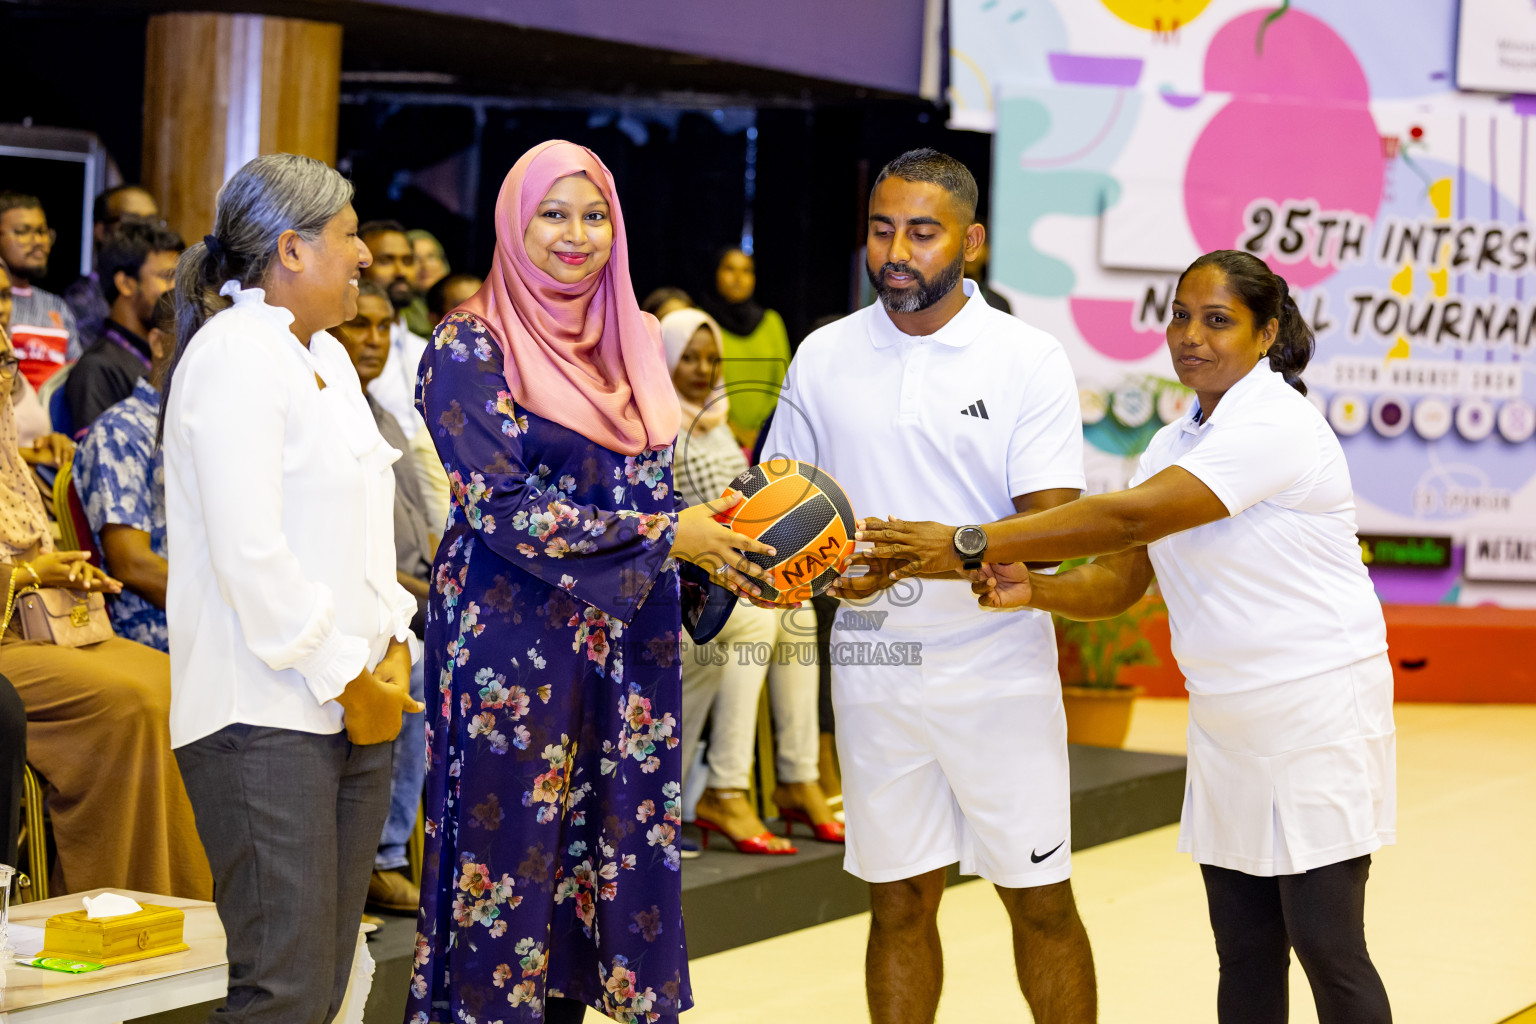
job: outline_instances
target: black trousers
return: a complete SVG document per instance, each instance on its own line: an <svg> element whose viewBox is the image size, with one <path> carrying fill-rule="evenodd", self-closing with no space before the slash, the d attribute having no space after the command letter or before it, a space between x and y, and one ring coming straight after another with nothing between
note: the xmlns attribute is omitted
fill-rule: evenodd
<svg viewBox="0 0 1536 1024"><path fill-rule="evenodd" d="M377 845L389 808L393 744L352 745L344 733L319 735L268 727L233 725L175 751L213 874L217 909L226 931L230 977L226 1004L214 1011L209 1021L248 1024L328 1024L345 996Z"/></svg>
<svg viewBox="0 0 1536 1024"><path fill-rule="evenodd" d="M818 703L820 732L824 734L835 734L835 711L831 697L831 683L832 665L830 649L830 642L834 621L840 605L839 599L823 594L812 599L812 604L816 615L819 675L819 699Z"/></svg>
<svg viewBox="0 0 1536 1024"><path fill-rule="evenodd" d="M1385 988L1367 952L1364 931L1364 897L1371 859L1368 855L1293 875L1260 877L1208 865L1201 865L1220 965L1218 1016L1219 1024L1284 1024L1288 1019L1288 986L1289 950L1294 949L1312 989L1320 1024L1390 1024L1391 1012Z"/></svg>
<svg viewBox="0 0 1536 1024"><path fill-rule="evenodd" d="M23 704L10 681L0 676L0 863L18 868L18 838L20 819L20 807L23 794L23 772L26 761L26 712ZM42 837L33 837L33 842L42 842Z"/></svg>

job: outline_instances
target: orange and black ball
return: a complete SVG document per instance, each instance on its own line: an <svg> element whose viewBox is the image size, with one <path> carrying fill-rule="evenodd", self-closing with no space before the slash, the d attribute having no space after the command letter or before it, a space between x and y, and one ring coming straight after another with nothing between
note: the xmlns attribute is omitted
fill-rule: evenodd
<svg viewBox="0 0 1536 1024"><path fill-rule="evenodd" d="M777 459L751 467L729 485L746 499L715 518L733 530L774 547L776 556L750 553L746 556L768 572L769 581L759 584L764 599L780 604L795 604L820 594L842 573L854 549L855 517L845 492L830 476L809 463L785 459Z"/></svg>

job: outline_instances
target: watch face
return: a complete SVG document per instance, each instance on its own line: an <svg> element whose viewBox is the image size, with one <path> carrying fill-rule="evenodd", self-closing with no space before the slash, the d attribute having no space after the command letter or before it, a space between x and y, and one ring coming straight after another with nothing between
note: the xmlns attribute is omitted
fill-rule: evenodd
<svg viewBox="0 0 1536 1024"><path fill-rule="evenodd" d="M987 541L984 531L976 527L964 527L957 532L954 543L960 553L967 556L979 555L985 549Z"/></svg>

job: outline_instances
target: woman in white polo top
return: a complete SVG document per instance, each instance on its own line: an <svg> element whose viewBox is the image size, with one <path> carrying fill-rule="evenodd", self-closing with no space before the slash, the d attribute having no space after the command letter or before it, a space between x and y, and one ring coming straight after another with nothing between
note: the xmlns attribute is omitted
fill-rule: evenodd
<svg viewBox="0 0 1536 1024"><path fill-rule="evenodd" d="M871 557L906 560L895 576L970 567L981 604L996 608L1032 607L1083 620L1118 615L1142 596L1155 573L1169 609L1173 649L1190 691L1188 775L1179 844L1202 866L1220 963L1217 1018L1224 1024L1279 1024L1287 1019L1288 952L1294 948L1311 984L1321 1024L1383 1024L1391 1019L1386 991L1367 953L1364 935L1364 891L1372 852L1395 839L1395 752L1391 675L1382 612L1359 554L1350 477L1340 445L1298 378L1313 352L1313 337L1281 278L1249 253L1226 250L1202 255L1181 275L1166 336L1177 375L1199 398L1191 414L1157 432L1126 491L1089 497L1045 512L979 527L867 520L859 536L875 542ZM1098 560L1057 575L1030 572L1021 564L1096 555Z"/></svg>

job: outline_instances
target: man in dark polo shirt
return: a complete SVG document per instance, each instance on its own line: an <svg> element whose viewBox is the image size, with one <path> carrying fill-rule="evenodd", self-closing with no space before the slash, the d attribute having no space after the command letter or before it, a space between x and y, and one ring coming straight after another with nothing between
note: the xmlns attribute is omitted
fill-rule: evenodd
<svg viewBox="0 0 1536 1024"><path fill-rule="evenodd" d="M83 432L101 412L132 394L136 381L149 375L153 359L146 338L159 295L174 288L176 263L185 246L177 234L152 221L127 216L106 234L98 260L101 287L110 312L98 339L77 361L64 385L74 433Z"/></svg>

